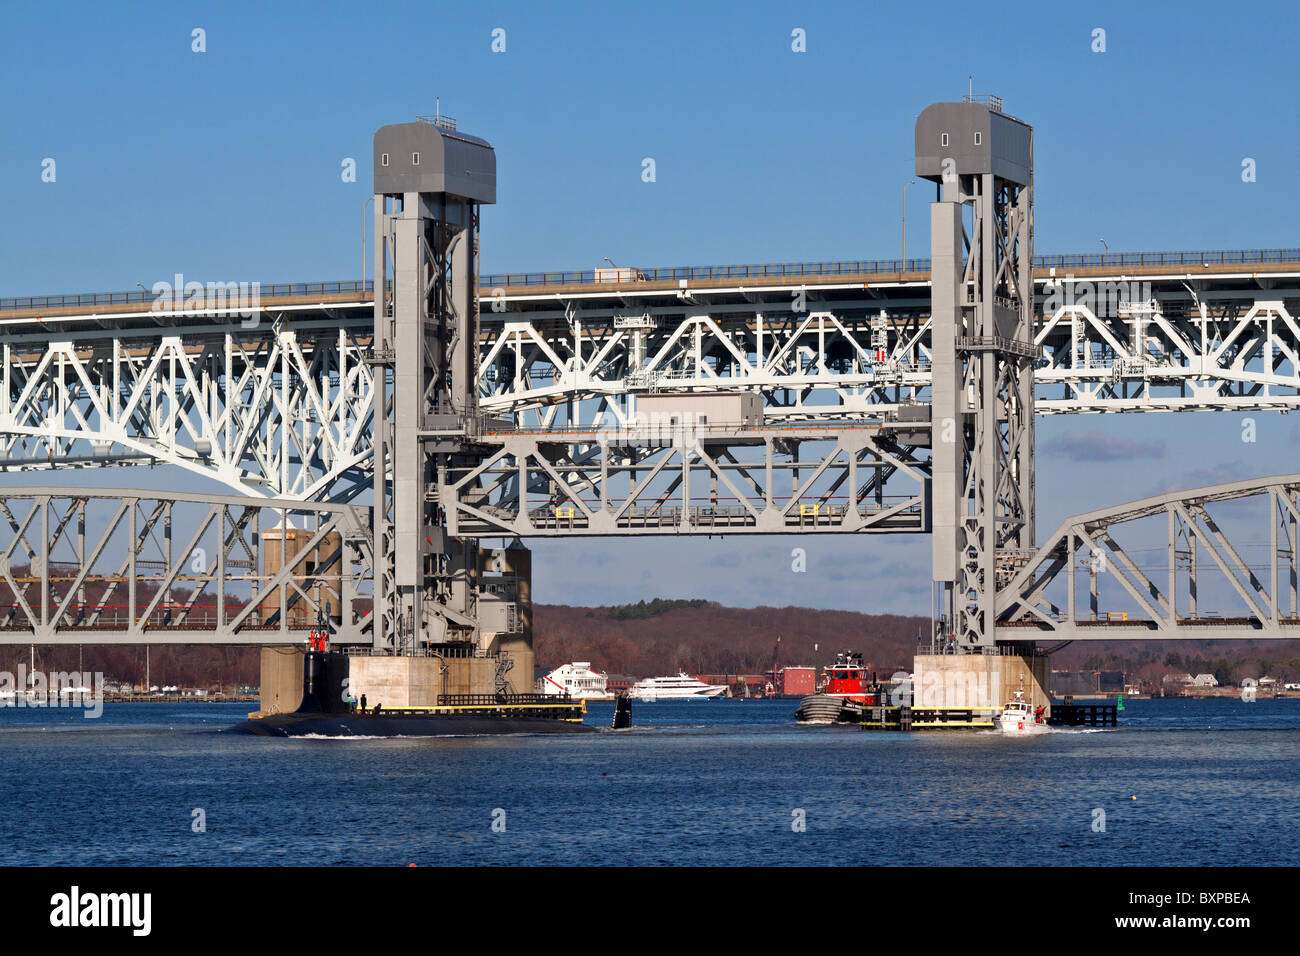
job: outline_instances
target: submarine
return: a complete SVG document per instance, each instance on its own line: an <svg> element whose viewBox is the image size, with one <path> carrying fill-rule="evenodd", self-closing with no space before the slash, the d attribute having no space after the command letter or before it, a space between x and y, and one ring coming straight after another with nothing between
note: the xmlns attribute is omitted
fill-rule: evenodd
<svg viewBox="0 0 1300 956"><path fill-rule="evenodd" d="M472 736L492 734L543 734L592 732L596 729L584 724L585 702L564 696L507 693L443 695L436 706L385 708L380 701L362 708L349 701L348 683L349 655L313 649L304 655L302 700L293 712L253 715L227 732L276 737L397 737Z"/></svg>

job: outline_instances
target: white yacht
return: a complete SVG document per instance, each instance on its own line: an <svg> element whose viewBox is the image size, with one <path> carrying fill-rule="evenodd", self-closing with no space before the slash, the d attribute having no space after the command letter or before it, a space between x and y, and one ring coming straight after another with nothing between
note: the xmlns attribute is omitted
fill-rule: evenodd
<svg viewBox="0 0 1300 956"><path fill-rule="evenodd" d="M683 672L675 677L661 677L644 679L634 684L630 691L630 696L634 699L648 702L674 700L701 700L717 697L726 691L726 685L710 685L702 683Z"/></svg>
<svg viewBox="0 0 1300 956"><path fill-rule="evenodd" d="M590 662L573 662L557 668L539 680L537 689L539 693L557 696L567 694L575 700L612 700L614 696L607 691L607 674L591 670Z"/></svg>
<svg viewBox="0 0 1300 956"><path fill-rule="evenodd" d="M1045 733L1050 729L1046 724L1037 721L1029 701L1025 700L1023 690L1018 689L1013 699L1005 705L997 720L998 729L1003 733L1015 735L1027 735Z"/></svg>

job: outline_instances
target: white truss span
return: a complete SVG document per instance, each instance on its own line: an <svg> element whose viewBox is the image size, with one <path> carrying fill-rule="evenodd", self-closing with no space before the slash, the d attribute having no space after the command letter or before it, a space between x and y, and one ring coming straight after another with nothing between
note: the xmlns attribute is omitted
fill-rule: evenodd
<svg viewBox="0 0 1300 956"><path fill-rule="evenodd" d="M0 467L19 471L148 463L170 464L215 480L239 492L300 499L348 499L364 482L369 469L374 378L367 363L370 330L319 318L295 323L285 314L267 317L252 329L194 313L150 313L146 325L137 320L126 328L67 330L41 336L18 334L4 336L0 389Z"/></svg>
<svg viewBox="0 0 1300 956"><path fill-rule="evenodd" d="M1045 354L1034 376L1042 396L1035 404L1043 414L1168 411L1286 410L1300 407L1300 325L1281 299L1257 299L1241 311L1167 315L1159 303L1145 303L1122 310L1118 318L1104 321L1084 306L1061 307L1043 325L1035 337Z"/></svg>
<svg viewBox="0 0 1300 956"><path fill-rule="evenodd" d="M0 471L154 463L174 464L242 492L293 498L347 500L370 480L374 386L371 295L356 283L289 288L261 309L252 328L219 309L158 310L116 304L138 293L0 302L4 352L0 375ZM576 284L549 289L515 286L482 301L477 390L483 412L524 429L551 432L589 426L620 428L635 420L637 398L648 393L727 390L761 393L765 423L879 423L906 404L930 402L931 360L928 276L817 276L809 266L799 278L721 280ZM1300 272L1276 256L1218 253L1205 259L1246 262L1192 273L1161 269L1138 276L1092 269L1088 279L1097 296L1050 308L1055 280L1038 269L1036 414L1300 409ZM1202 254L1157 254L1188 263Z"/></svg>
<svg viewBox="0 0 1300 956"><path fill-rule="evenodd" d="M1300 473L1174 492L1067 518L1037 550L999 555L1006 584L999 589L997 630L999 640L1092 639L1276 638L1300 636L1300 566L1297 559L1297 529L1300 522Z"/></svg>
<svg viewBox="0 0 1300 956"><path fill-rule="evenodd" d="M783 315L760 311L738 316L691 310L682 315L651 316L642 327L628 327L622 314L586 316L573 312L563 325L539 319L506 321L490 329L479 374L481 408L495 414L524 414L527 423L545 427L554 422L557 409L570 416L566 403L598 401L595 413L620 426L635 414L634 397L644 392L742 390L762 392L766 397L765 417L771 420L858 417L880 414L907 400L919 400L929 384L928 320L893 330L891 346L872 347L872 325L825 310Z"/></svg>
<svg viewBox="0 0 1300 956"><path fill-rule="evenodd" d="M748 390L764 394L768 420L880 416L905 403L929 401L932 359L929 316L868 314L864 308L815 309L805 314L778 313L768 309L652 307L644 310L636 326L618 308L582 305L484 324L486 336L479 376L481 407L497 415L519 415L535 427L575 423L573 405L590 401L588 416L621 423L634 413L635 395L651 391ZM1257 300L1192 306L1146 301L1100 316L1088 305L1061 306L1038 320L1034 339L1042 354L1035 372L1038 415L1168 411L1285 410L1300 408L1300 324L1283 299L1261 296Z"/></svg>

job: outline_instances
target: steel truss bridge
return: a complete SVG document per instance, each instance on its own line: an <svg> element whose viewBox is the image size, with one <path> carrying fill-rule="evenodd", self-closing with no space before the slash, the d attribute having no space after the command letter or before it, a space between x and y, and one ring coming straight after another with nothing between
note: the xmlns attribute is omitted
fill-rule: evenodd
<svg viewBox="0 0 1300 956"><path fill-rule="evenodd" d="M1006 555L1005 576L1011 580L999 592L1000 630L1038 639L1192 638L1239 639L1300 636L1300 610L1297 603L1297 524L1300 520L1300 473L1169 493L1068 518L1033 553ZM1199 594L1212 578L1227 585L1232 605L1202 614ZM1250 511L1245 538L1234 538L1223 531L1225 510ZM1128 598L1140 612L1105 612L1119 594ZM1267 549L1263 560L1252 563L1243 554L1248 540L1253 550ZM1142 562L1146 554L1159 555L1158 563ZM1128 548L1117 538L1128 533Z"/></svg>
<svg viewBox="0 0 1300 956"><path fill-rule="evenodd" d="M929 402L931 355L927 261L910 259L902 272L897 261L652 270L640 281L596 282L591 272L482 277L478 383L486 459L454 478L464 493L448 522L452 534L490 536L883 532L928 532L930 417L899 422L900 409ZM346 513L353 557L329 604L349 608L339 641L366 641L369 608L351 608L371 580L370 548L359 539L369 508L344 509L371 481L375 363L370 283L317 283L267 287L252 320L220 305L156 309L142 292L0 300L0 470L15 472L167 463L229 486L227 498L123 490L67 493L33 487L8 491L1 567L18 600L6 609L1 640L52 642L72 631L83 641L284 641L303 629L288 612L264 623L254 591L245 592L250 614L227 613L219 582L238 578L228 548L209 548L211 566L195 573L179 559L142 576L129 559L143 551L106 540L67 557L113 556L109 601L183 585L207 602L203 613L162 600L124 608L116 618L74 599L88 582L42 563L45 526L53 554L69 533L68 516L94 505L146 517L164 506L205 515L279 508L329 529ZM1300 249L1044 257L1036 270L1037 414L1291 410L1300 404ZM1127 581L1150 620L1109 619L1095 596L1082 621L1034 593L1002 601L1000 628L1029 628L1075 639L1127 636L1261 636L1261 627L1289 629L1295 617L1247 610L1246 619L1199 618L1194 596L1177 623L1122 556L1113 557L1102 580ZM761 424L713 423L660 436L635 421L638 396L698 390L759 392L764 402ZM1060 540L1042 545L1051 579L1105 545L1076 530L1073 562ZM300 579L280 592L315 618L318 594ZM1166 505L1187 523L1205 493L1186 493ZM1076 298L1048 305L1067 275L1074 277ZM267 594L284 582L241 568ZM1230 544L1212 539L1207 555L1232 554ZM1125 511L1077 520L1119 520Z"/></svg>
<svg viewBox="0 0 1300 956"><path fill-rule="evenodd" d="M346 505L250 496L147 492L127 489L64 490L35 487L7 488L0 503L0 594L0 643L193 643L268 644L300 641L323 619L336 621L334 641L348 645L368 641L372 611L369 509ZM266 574L262 554L269 545L286 556Z"/></svg>
<svg viewBox="0 0 1300 956"><path fill-rule="evenodd" d="M1021 282L991 263L1001 285L982 288L969 274L981 246L969 238L966 284L993 303L1021 301L1025 331L986 335L959 314L957 340L935 342L929 259L496 275L479 278L472 371L454 415L425 413L402 426L442 463L424 494L439 527L422 529L428 542L502 537L933 532L936 455L945 421L932 413L936 368L982 354L1033 373L1028 394L997 400L1035 415L1209 411L1288 411L1300 405L1300 249L1037 257ZM393 316L393 302L375 303L371 282L264 285L253 305L206 294L180 302L138 292L0 299L0 471L21 472L167 464L226 486L228 495L17 488L7 491L0 529L0 574L13 599L0 604L0 642L288 642L328 614L342 642L382 644L369 601L391 540L377 533L371 503L378 420L392 420L399 359L392 334L376 337L377 315ZM1072 519L1043 545L1032 547L1032 468L1023 476L1029 521L1000 514L979 558L996 568L997 593L971 641L1110 637L1278 637L1295 623L1295 477L1187 492ZM1272 501L1273 565L1285 554L1290 604L1279 600L1281 570L1265 588L1206 510L1211 503L1255 495ZM761 395L761 413L754 420L658 421L638 409L663 396L700 393ZM1114 541L1111 526L1159 513L1168 516L1169 575L1161 590ZM1078 610L1074 572L1104 551L1111 577L1144 612L1111 621L1092 572L1089 608ZM1217 619L1196 604L1196 578L1209 567L1233 578L1246 609ZM270 528L294 540L274 574L256 565ZM404 214L397 206L376 225L377 245L395 259ZM427 250L432 269L462 268L453 243ZM1001 244L1028 220L1013 211L989 220ZM182 542L171 539L172 511L193 512ZM949 203L984 203L976 176ZM1002 525L1019 527L1030 547L1006 538ZM467 603L454 623L473 625Z"/></svg>
<svg viewBox="0 0 1300 956"><path fill-rule="evenodd" d="M649 393L736 390L762 393L764 425L743 439L760 446L835 440L840 432L858 430L872 447L902 405L928 402L931 358L928 273L882 271L900 263L882 261L650 270L692 278L596 284L586 272L483 277L478 392L488 439L517 447L548 438L576 448L629 431L637 396ZM168 463L221 482L234 491L307 500L351 500L370 480L375 373L370 282L269 285L252 321L220 306L154 310L152 297L142 292L1 299L0 466L5 472ZM1174 411L1287 411L1300 406L1300 259L1299 249L1043 257L1034 277L1038 287L1037 414ZM1076 300L1043 310L1060 285L1073 275ZM575 472L600 471L600 456L587 452L572 462ZM1149 300L1132 302L1127 294L1149 286ZM904 456L896 470L912 478ZM792 311L801 294L806 311Z"/></svg>

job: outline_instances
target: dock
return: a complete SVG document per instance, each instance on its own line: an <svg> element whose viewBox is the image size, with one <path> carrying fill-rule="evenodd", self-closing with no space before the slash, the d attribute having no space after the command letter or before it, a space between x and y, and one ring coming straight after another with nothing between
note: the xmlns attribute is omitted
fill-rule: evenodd
<svg viewBox="0 0 1300 956"><path fill-rule="evenodd" d="M864 707L860 729L878 731L883 730L904 731L968 729L973 730L990 730L995 728L995 719L1000 708L986 707L967 708L891 706ZM1047 722L1048 726L1089 727L1118 727L1118 709L1115 703L1061 703L1052 705Z"/></svg>
<svg viewBox="0 0 1300 956"><path fill-rule="evenodd" d="M958 708L936 707L917 708L908 706L876 706L864 709L863 719L860 725L863 730L892 730L907 731L955 729L993 729L997 708Z"/></svg>
<svg viewBox="0 0 1300 956"><path fill-rule="evenodd" d="M1085 727L1118 727L1118 705L1114 703L1063 703L1053 705L1048 723L1054 726Z"/></svg>

